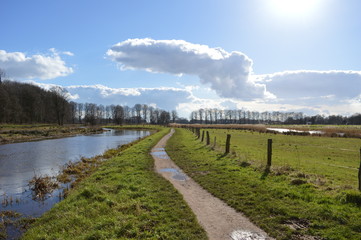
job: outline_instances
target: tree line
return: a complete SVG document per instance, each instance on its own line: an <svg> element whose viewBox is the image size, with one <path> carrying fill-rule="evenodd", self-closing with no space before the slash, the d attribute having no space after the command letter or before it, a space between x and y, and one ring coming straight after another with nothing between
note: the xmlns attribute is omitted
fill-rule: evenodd
<svg viewBox="0 0 361 240"><path fill-rule="evenodd" d="M267 123L271 123L284 122L288 119L299 119L303 118L303 112L291 112L287 113L279 112L264 112L250 111L241 109L225 110L215 108L211 109L204 109L202 108L192 112L190 116L190 123L220 124L246 124Z"/></svg>
<svg viewBox="0 0 361 240"><path fill-rule="evenodd" d="M64 124L67 118L67 110L69 103L65 97L65 92L59 87L54 88L50 91L43 90L39 87L33 85L11 81L0 81L0 123L13 123L17 124L26 123L57 123L60 125Z"/></svg>
<svg viewBox="0 0 361 240"><path fill-rule="evenodd" d="M132 107L117 105L109 105L105 106L92 103L78 103L69 101L69 94L62 87L54 87L49 90L45 90L35 85L6 80L2 81L3 73L0 68L0 123L11 123L15 124L30 123L55 123L62 125L65 123L81 123L93 125L98 124L140 124L144 123L157 124L167 124L171 122L188 123L187 119L179 118L176 111L169 112L144 104L136 104ZM266 112L249 111L241 109L229 110L224 110L215 108L211 109L202 109L191 112L189 123L214 124L251 124L262 123L267 124L271 123L294 124L344 124L361 125L361 114L357 114L347 117L338 115L324 116L320 115L312 116L306 116L301 112Z"/></svg>
<svg viewBox="0 0 361 240"><path fill-rule="evenodd" d="M176 110L170 112L153 107L146 104L136 104L132 107L117 105L106 105L108 106L93 104L95 103L71 103L72 111L71 109L72 123L88 123L92 125L99 124L107 124L112 123L121 125L122 124L141 124L145 123L156 124L167 124L171 122L175 122L178 118Z"/></svg>
<svg viewBox="0 0 361 240"><path fill-rule="evenodd" d="M228 110L224 110L215 108L211 109L204 109L202 108L194 111L190 114L190 123L207 124L277 124L321 124L344 125L348 124L353 125L361 125L361 114L358 113L348 117L339 115L322 116L322 115L309 116L305 116L302 112L283 112L275 111L271 112L267 111L263 112L251 111L240 109Z"/></svg>
<svg viewBox="0 0 361 240"><path fill-rule="evenodd" d="M160 124L165 124L176 121L178 117L176 111L169 112L143 104L137 104L132 107L117 105L111 105L105 106L92 103L78 103L69 101L69 95L67 91L60 87L54 87L49 90L45 90L37 86L30 84L11 81L3 81L0 76L0 123L10 123L14 124L33 123L56 123L60 125L67 123L81 123L93 125L98 124L106 124L110 123L119 124L139 124L143 123Z"/></svg>

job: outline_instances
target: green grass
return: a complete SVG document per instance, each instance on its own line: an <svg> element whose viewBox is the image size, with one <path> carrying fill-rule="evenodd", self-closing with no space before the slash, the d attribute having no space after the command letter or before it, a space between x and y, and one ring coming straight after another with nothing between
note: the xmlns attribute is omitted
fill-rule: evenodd
<svg viewBox="0 0 361 240"><path fill-rule="evenodd" d="M346 188L356 189L358 185L358 169L360 162L360 154L361 140L353 138L339 138L308 136L292 136L280 134L270 134L247 131L233 130L225 130L209 129L210 135L211 145L215 136L217 139L218 149L223 150L225 145L226 134L231 134L231 151L239 158L249 162L257 166L265 165L267 161L267 139L273 139L273 152L272 165L275 169L286 166L290 166L291 168L304 173L311 177L313 181L324 187L333 189Z"/></svg>
<svg viewBox="0 0 361 240"><path fill-rule="evenodd" d="M207 239L205 232L198 224L194 215L178 193L171 184L154 172L153 159L149 153L151 148L167 133L169 129L164 129L143 140L120 153L115 157L104 162L97 171L83 181L69 193L68 197L38 219L32 227L24 234L23 239Z"/></svg>
<svg viewBox="0 0 361 240"><path fill-rule="evenodd" d="M235 154L224 156L222 152L215 151L201 143L191 132L184 129L177 129L175 134L168 143L166 149L171 158L190 176L208 191L234 208L244 213L255 223L277 239L302 239L301 236L316 236L326 239L361 239L361 213L360 204L361 194L355 190L329 191L312 183L306 174L287 170L274 172L266 176L259 166L244 164L251 161L265 160L262 154L257 155L257 149L254 145L266 149L266 145L262 138L262 134L236 131L229 131L232 135L231 143L236 152L245 153L240 157ZM317 139L326 139L322 138L307 137L302 140L293 136L288 138L291 142L291 147L300 143L309 146L305 150L300 148L299 153L312 159L318 159L312 155L318 153L310 144L317 143ZM275 151L275 157L283 151L289 152L288 158L296 152L290 152L285 145L280 144L284 149ZM271 136L276 142L283 137L288 136L263 134L264 140ZM226 130L215 130L211 137L218 131L217 140L221 135L225 138ZM285 157L285 160L280 159L274 161L281 166L284 160L288 165L293 163ZM337 174L339 178L338 183L348 179L344 174ZM308 168L316 173L318 163ZM296 167L302 167L302 163L296 161ZM239 147L235 150L235 142L240 142ZM236 132L247 137L236 137ZM349 160L345 164L353 165L353 161ZM324 145L331 148L336 145ZM296 182L304 184L297 185ZM317 161L323 161L323 158Z"/></svg>

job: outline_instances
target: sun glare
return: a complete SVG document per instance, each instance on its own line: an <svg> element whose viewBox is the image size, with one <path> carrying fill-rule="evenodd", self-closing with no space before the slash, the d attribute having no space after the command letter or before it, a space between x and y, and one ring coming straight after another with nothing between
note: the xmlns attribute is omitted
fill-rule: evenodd
<svg viewBox="0 0 361 240"><path fill-rule="evenodd" d="M320 0L271 0L269 2L277 15L296 16L306 16L311 14L315 11Z"/></svg>

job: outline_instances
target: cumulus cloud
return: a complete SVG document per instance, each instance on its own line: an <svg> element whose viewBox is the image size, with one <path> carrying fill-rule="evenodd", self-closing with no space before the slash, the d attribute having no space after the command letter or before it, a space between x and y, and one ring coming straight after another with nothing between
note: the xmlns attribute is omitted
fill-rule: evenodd
<svg viewBox="0 0 361 240"><path fill-rule="evenodd" d="M192 93L189 89L168 87L148 88L111 88L100 84L94 85L83 85L61 86L55 84L41 83L31 80L27 81L27 83L33 84L47 90L50 90L55 87L60 87L66 90L68 99L74 101L81 103L93 103L107 105L115 104L126 105L131 107L137 104L145 104L165 110L170 111L176 109L180 103L191 103L192 99Z"/></svg>
<svg viewBox="0 0 361 240"><path fill-rule="evenodd" d="M309 71L303 70L301 71L288 71L271 74L255 76L256 78L267 86L267 90L271 92L279 98L284 99L312 99L337 100L349 98L353 98L361 94L361 71Z"/></svg>
<svg viewBox="0 0 361 240"><path fill-rule="evenodd" d="M6 72L7 76L14 79L51 79L62 76L66 76L74 72L71 67L66 66L66 64L61 58L59 53L54 49L49 49L50 54L45 54L43 55L39 54L28 56L24 53L20 52L7 52L4 50L0 50L0 68ZM71 55L73 54L70 52L63 53L67 55Z"/></svg>
<svg viewBox="0 0 361 240"><path fill-rule="evenodd" d="M109 49L106 54L108 58L118 63L123 70L130 69L138 69L156 73L166 73L178 75L185 74L198 76L202 84L209 84L217 93L221 97L251 100L257 98L263 98L270 95L266 91L264 84L258 83L248 76L252 73L252 60L242 53L234 51L229 53L220 48L211 48L205 45L194 44L181 40L156 40L145 38L147 39L130 39L116 44Z"/></svg>
<svg viewBox="0 0 361 240"><path fill-rule="evenodd" d="M191 92L185 89L165 87L153 88L111 88L101 85L94 85L84 86L80 85L78 86L69 86L64 88L71 94L78 96L77 102L91 102L106 105L115 104L131 106L139 103L158 107L159 108L170 111L176 109L180 103L190 102Z"/></svg>

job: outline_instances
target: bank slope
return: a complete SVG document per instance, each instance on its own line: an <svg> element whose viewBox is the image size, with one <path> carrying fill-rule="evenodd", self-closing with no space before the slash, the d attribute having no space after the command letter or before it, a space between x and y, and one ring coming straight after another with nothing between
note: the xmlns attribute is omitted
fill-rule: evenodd
<svg viewBox="0 0 361 240"><path fill-rule="evenodd" d="M198 224L194 215L183 200L180 194L164 179L154 172L154 165L152 157L149 153L152 148L170 129L162 129L161 131L143 140L122 152L118 156L104 162L99 169L70 192L69 196L40 218L36 222L24 235L22 239L207 239L204 231Z"/></svg>

